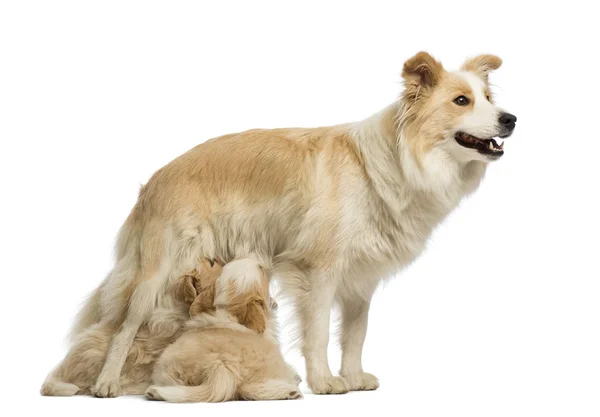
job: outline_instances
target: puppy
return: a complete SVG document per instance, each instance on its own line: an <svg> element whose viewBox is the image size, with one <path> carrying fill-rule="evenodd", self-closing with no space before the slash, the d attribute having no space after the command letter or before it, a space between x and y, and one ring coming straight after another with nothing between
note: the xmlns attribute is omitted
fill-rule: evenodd
<svg viewBox="0 0 600 417"><path fill-rule="evenodd" d="M293 368L285 362L270 328L274 322L269 293L269 280L264 269L251 260L246 259L231 262L224 267L223 273L212 286L202 287L189 309L192 319L186 324L186 329L179 339L165 350L157 362L152 378L153 385L146 391L147 398L172 402L219 402L233 400L277 400L302 398L302 393L298 387L299 379ZM185 293L196 286L189 283L182 283Z"/></svg>
<svg viewBox="0 0 600 417"><path fill-rule="evenodd" d="M174 299L180 303L172 309L157 309L147 324L143 325L135 338L124 365L120 378L120 383L124 394L143 394L149 385L155 362L166 347L175 341L181 333L183 324L189 316L188 309L191 303L200 299L196 297L197 292L201 292L203 286L214 285L214 279L221 274L222 266L213 260L203 259L195 270L177 280L174 286ZM48 376L41 389L41 394L47 396L71 396L77 394L89 394L98 377L106 359L109 343L117 329L113 326L98 324L81 333L60 365ZM196 311L198 306L192 305L191 311Z"/></svg>

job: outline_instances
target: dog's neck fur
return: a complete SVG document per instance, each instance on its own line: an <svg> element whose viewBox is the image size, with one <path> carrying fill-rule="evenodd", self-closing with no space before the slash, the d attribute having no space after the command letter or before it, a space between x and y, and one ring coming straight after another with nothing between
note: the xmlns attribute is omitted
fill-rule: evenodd
<svg viewBox="0 0 600 417"><path fill-rule="evenodd" d="M478 186L485 172L487 163L476 161L461 163L442 149L434 148L420 159L411 148L406 136L408 130L405 125L407 121L403 120L403 103L399 101L392 104L368 118L353 125L351 137L363 161L366 173L376 192L385 203L394 216L399 216L407 209L419 194L426 194L431 196L449 211L456 206L462 197L474 191Z"/></svg>

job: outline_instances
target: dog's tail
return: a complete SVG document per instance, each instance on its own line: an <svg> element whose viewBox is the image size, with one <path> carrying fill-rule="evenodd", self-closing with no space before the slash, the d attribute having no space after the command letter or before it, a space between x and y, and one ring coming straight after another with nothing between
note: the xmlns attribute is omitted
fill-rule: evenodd
<svg viewBox="0 0 600 417"><path fill-rule="evenodd" d="M180 385L170 386L150 386L146 392L146 396L150 399L155 400L163 400L169 402L179 403L192 402L222 402L235 399L238 386L238 376L223 364L214 367L211 374L203 384L196 386L184 386Z"/></svg>

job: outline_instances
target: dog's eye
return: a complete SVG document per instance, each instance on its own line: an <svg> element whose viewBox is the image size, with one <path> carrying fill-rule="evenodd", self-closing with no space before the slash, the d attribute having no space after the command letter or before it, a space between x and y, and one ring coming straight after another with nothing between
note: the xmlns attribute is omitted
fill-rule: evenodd
<svg viewBox="0 0 600 417"><path fill-rule="evenodd" d="M486 95L486 99L490 102L491 102L491 96L490 95Z"/></svg>
<svg viewBox="0 0 600 417"><path fill-rule="evenodd" d="M210 266L213 267L215 263L215 260L213 259L209 259Z"/></svg>
<svg viewBox="0 0 600 417"><path fill-rule="evenodd" d="M464 106L469 104L469 100L463 95L461 95L453 100L454 103L460 106Z"/></svg>

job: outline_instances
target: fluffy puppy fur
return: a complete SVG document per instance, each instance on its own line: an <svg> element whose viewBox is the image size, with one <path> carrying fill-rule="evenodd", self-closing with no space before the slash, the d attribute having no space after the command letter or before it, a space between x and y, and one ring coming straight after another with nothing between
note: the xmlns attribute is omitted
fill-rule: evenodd
<svg viewBox="0 0 600 417"><path fill-rule="evenodd" d="M110 342L107 358L93 391L101 398L120 394L119 375L138 330L157 308L170 311L172 302L165 292L166 285L194 266L198 257L219 258L226 263L234 259L257 258L272 271L296 308L302 352L306 359L307 381L314 393L335 393L378 388L378 379L362 370L361 359L371 297L380 281L403 269L419 256L434 228L457 206L464 196L477 189L489 162L498 159L504 152L499 137L508 137L517 120L494 104L488 86L488 74L500 66L500 58L485 54L466 61L460 71L449 72L433 57L423 51L405 62L402 75L406 87L397 101L363 121L328 127L255 130L223 136L199 145L157 171L140 192L139 199L118 235L115 267L82 309L74 327L74 335L91 326L112 326L119 329ZM335 303L341 310L342 375L333 376L327 360L330 312Z"/></svg>
<svg viewBox="0 0 600 417"><path fill-rule="evenodd" d="M201 302L200 297L196 298L197 292L202 292L205 287L214 288L214 280L221 274L222 266L211 260L202 260L196 269L178 280L174 286L174 299L179 303L168 309L156 309L148 322L141 327L134 341L124 364L120 379L123 394L143 394L149 385L155 362L167 346L174 342L181 333L184 322L189 318L189 309L192 302ZM48 396L65 396L89 394L99 375L105 361L110 341L117 329L109 325L97 324L84 331L75 339L69 352L59 366L48 376L41 389L41 394ZM192 304L192 312L199 307Z"/></svg>
<svg viewBox="0 0 600 417"><path fill-rule="evenodd" d="M268 329L275 321L271 314L269 291L269 281L264 269L248 260L232 261L226 265L223 272L214 285L202 288L190 308L191 319L186 325L186 330L177 341L167 348L158 360L152 378L152 385L145 394L151 399L173 402L219 402L233 400L271 400L296 399L302 396L298 386L299 380L296 373L285 361L274 336Z"/></svg>

